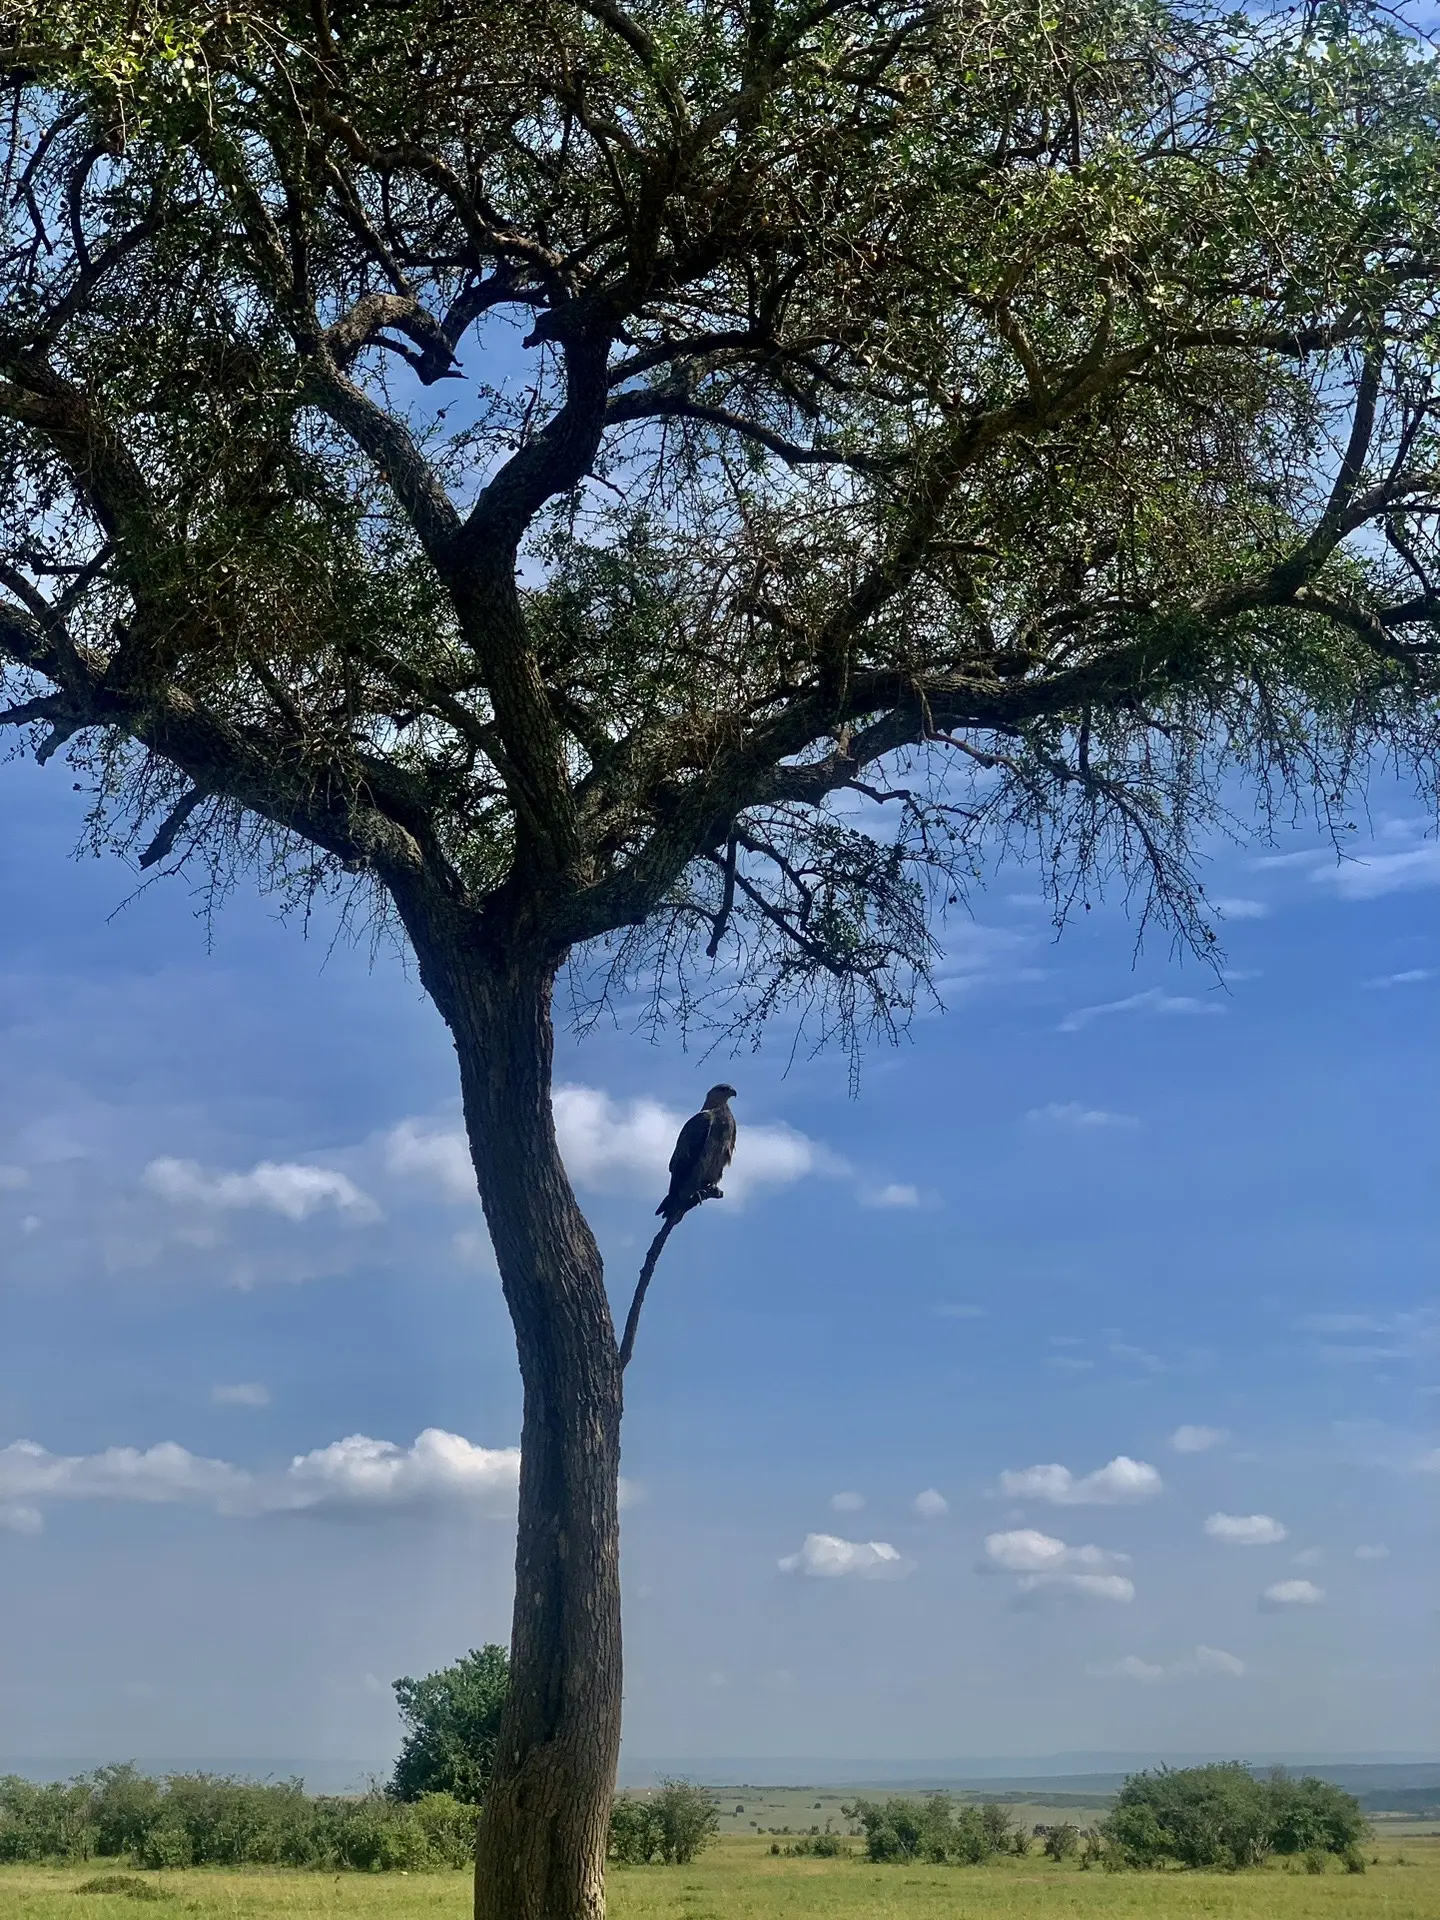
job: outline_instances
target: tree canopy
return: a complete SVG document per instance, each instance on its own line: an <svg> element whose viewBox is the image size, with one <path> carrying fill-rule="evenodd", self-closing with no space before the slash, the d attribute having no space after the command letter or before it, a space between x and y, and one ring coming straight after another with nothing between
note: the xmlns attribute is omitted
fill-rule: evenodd
<svg viewBox="0 0 1440 1920"><path fill-rule="evenodd" d="M1062 907L1119 868L1192 941L1208 937L1189 855L1237 768L1310 789L1331 809L1375 748L1427 765L1433 740L1437 91L1433 62L1387 14L1332 4L1262 18L1152 0L647 2L628 13L607 0L243 6L66 0L10 10L0 67L11 104L0 323L0 639L17 723L44 757L69 740L112 827L153 867L218 842L277 858L301 887L343 870L379 878L404 914L423 891L525 927L547 956L608 940L670 1006L710 967L739 1021L817 995L843 1017L903 1012L931 950L928 907L957 895L987 841L1025 837Z"/></svg>
<svg viewBox="0 0 1440 1920"><path fill-rule="evenodd" d="M450 1666L418 1679L403 1677L393 1684L405 1735L388 1788L393 1798L411 1802L431 1793L444 1793L465 1804L480 1805L493 1768L496 1743L509 1679L509 1656L503 1647L494 1644L472 1651Z"/></svg>

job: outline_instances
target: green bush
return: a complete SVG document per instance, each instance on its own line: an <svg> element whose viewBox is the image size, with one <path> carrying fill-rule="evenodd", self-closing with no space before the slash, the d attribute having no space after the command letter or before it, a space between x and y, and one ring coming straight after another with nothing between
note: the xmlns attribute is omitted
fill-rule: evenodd
<svg viewBox="0 0 1440 1920"><path fill-rule="evenodd" d="M607 1852L610 1859L620 1864L645 1865L661 1857L662 1839L658 1818L649 1802L628 1796L617 1796L612 1805Z"/></svg>
<svg viewBox="0 0 1440 1920"><path fill-rule="evenodd" d="M1074 1858L1079 1854L1080 1840L1078 1827L1072 1822L1062 1822L1051 1827L1045 1836L1043 1850L1046 1857L1057 1862L1064 1862Z"/></svg>
<svg viewBox="0 0 1440 1920"><path fill-rule="evenodd" d="M88 1860L97 1849L99 1834L92 1817L90 1792L84 1782L37 1784L14 1776L0 1778L0 1862L27 1863L52 1862L74 1863Z"/></svg>
<svg viewBox="0 0 1440 1920"><path fill-rule="evenodd" d="M660 1862L673 1865L689 1864L709 1843L718 1829L719 1808L711 1792L685 1779L663 1779L657 1792L647 1799L618 1795L612 1807L607 1851L609 1858L621 1864L643 1865Z"/></svg>
<svg viewBox="0 0 1440 1920"><path fill-rule="evenodd" d="M1261 1782L1241 1762L1185 1769L1164 1769L1130 1776L1124 1783L1112 1814L1102 1828L1107 1864L1146 1868L1174 1861L1186 1867L1238 1869L1260 1865L1273 1852L1304 1857L1308 1870L1312 1854L1324 1865L1331 1854L1345 1856L1368 1830L1357 1800L1337 1787L1312 1777L1296 1781L1280 1770Z"/></svg>
<svg viewBox="0 0 1440 1920"><path fill-rule="evenodd" d="M194 1862L189 1834L181 1822L161 1819L149 1829L135 1852L137 1863L146 1868L154 1870L189 1868Z"/></svg>
<svg viewBox="0 0 1440 1920"><path fill-rule="evenodd" d="M993 1856L1012 1843L1008 1818L999 1807L955 1806L947 1794L937 1794L920 1799L900 1795L882 1803L861 1799L842 1810L848 1817L858 1819L864 1832L867 1858L874 1862L900 1864L912 1862L977 1864Z"/></svg>

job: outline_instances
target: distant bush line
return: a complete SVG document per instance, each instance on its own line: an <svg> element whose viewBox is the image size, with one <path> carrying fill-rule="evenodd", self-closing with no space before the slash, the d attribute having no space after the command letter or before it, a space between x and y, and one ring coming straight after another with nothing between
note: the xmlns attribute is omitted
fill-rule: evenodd
<svg viewBox="0 0 1440 1920"><path fill-rule="evenodd" d="M155 1779L128 1765L113 1765L66 1783L39 1785L14 1776L0 1779L0 1863L80 1863L95 1858L123 1859L148 1869L254 1865L370 1871L460 1868L473 1861L477 1809L441 1792L403 1802L379 1792L353 1797L308 1795L301 1782L261 1783L200 1773Z"/></svg>
<svg viewBox="0 0 1440 1920"><path fill-rule="evenodd" d="M132 1765L112 1765L68 1782L41 1785L13 1776L0 1779L0 1863L82 1863L98 1857L149 1869L256 1866L365 1871L463 1869L473 1860L478 1807L440 1790L401 1800L394 1789L351 1797L309 1795L299 1780L265 1783L206 1774L149 1777ZM1054 1861L1112 1870L1178 1867L1235 1870L1263 1865L1273 1854L1300 1861L1308 1872L1324 1872L1336 1858L1351 1872L1364 1871L1365 1818L1356 1797L1327 1782L1276 1772L1261 1780L1240 1763L1148 1772L1128 1777L1108 1817L1087 1833L1068 1820L1026 1833L1004 1804L958 1804L944 1793L856 1801L841 1810L864 1838L864 1857L874 1863L981 1864L1003 1854L1029 1855L1034 1841ZM611 1816L608 1856L619 1865L687 1865L708 1845L719 1827L714 1794L690 1781L669 1779L650 1795L618 1795ZM785 1852L826 1858L848 1855L850 1848L828 1831L799 1836Z"/></svg>
<svg viewBox="0 0 1440 1920"><path fill-rule="evenodd" d="M1273 1855L1300 1859L1309 1872L1323 1872L1334 1857L1350 1872L1363 1872L1366 1864L1360 1847L1369 1830L1357 1798L1331 1783L1310 1776L1297 1780L1280 1769L1259 1780L1240 1762L1183 1769L1164 1768L1127 1777L1110 1813L1094 1830L1082 1833L1071 1821L1035 1829L1032 1837L1012 1826L1010 1812L1001 1804L956 1806L945 1793L877 1802L860 1799L842 1811L861 1823L867 1860L882 1863L978 1864L1003 1852L1027 1854L1033 1836L1051 1859L1116 1870L1179 1866L1200 1869L1238 1870L1262 1865Z"/></svg>

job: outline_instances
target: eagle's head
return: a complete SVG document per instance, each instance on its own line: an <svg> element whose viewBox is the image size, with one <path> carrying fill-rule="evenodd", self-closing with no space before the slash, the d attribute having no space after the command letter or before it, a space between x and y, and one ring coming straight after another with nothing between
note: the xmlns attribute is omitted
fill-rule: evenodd
<svg viewBox="0 0 1440 1920"><path fill-rule="evenodd" d="M721 1106L731 1099L737 1097L737 1091L730 1085L723 1083L715 1085L707 1092L703 1104L704 1110L712 1110Z"/></svg>

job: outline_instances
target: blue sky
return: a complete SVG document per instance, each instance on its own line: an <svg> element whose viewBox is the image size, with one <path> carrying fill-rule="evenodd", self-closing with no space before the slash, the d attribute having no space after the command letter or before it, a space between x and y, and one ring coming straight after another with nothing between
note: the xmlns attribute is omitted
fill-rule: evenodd
<svg viewBox="0 0 1440 1920"><path fill-rule="evenodd" d="M784 1044L717 1063L618 1026L560 1046L563 1140L622 1302L648 1235L672 1128L720 1071L736 1082L743 1146L728 1199L685 1221L653 1291L630 1380L626 1452L627 1751L633 1754L949 1758L1088 1750L1401 1753L1435 1747L1435 1499L1440 1490L1440 1143L1436 1067L1440 853L1404 796L1385 794L1341 867L1309 831L1216 859L1208 880L1228 908L1224 984L1152 941L1139 958L1122 908L1098 909L1056 943L1024 870L1007 869L947 931L946 1008L867 1060L858 1100L836 1056L788 1064ZM518 1387L511 1338L459 1144L449 1042L398 958L287 923L244 887L209 929L183 880L143 890L117 861L68 858L81 824L66 772L0 766L0 1693L0 1756L301 1756L383 1768L397 1740L388 1682L507 1635Z"/></svg>

